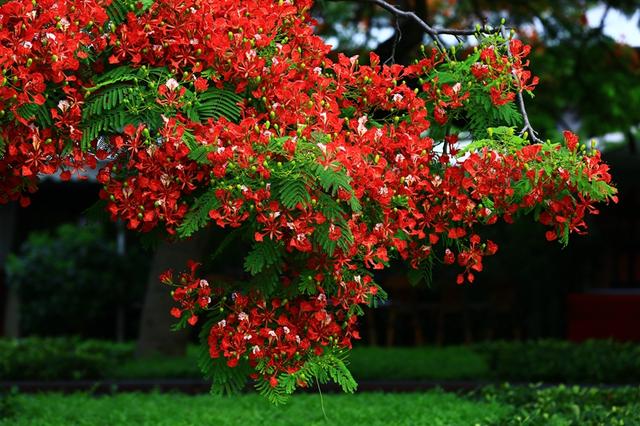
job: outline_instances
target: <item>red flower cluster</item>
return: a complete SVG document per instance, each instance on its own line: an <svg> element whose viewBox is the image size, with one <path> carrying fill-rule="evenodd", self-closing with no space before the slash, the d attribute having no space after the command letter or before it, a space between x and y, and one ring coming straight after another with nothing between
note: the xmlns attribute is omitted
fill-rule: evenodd
<svg viewBox="0 0 640 426"><path fill-rule="evenodd" d="M177 287L172 293L173 299L180 304L180 308L176 307L171 309L171 315L178 319L182 318L184 313L188 313L185 317L188 324L195 325L198 319L197 314L207 309L211 303L212 290L207 280L197 278L195 274L199 264L194 262L188 262L189 272L181 273L178 278L178 284L174 284L174 275L172 269L161 274L160 279L162 283Z"/></svg>
<svg viewBox="0 0 640 426"><path fill-rule="evenodd" d="M164 223L168 231L172 233L176 225L180 223L188 209L188 205L184 202L183 197L191 193L200 183L209 178L208 172L199 167L197 163L188 159L190 151L182 139L184 129L173 125L173 118L161 130L158 136L164 140L162 144L151 143L151 137L147 129L141 126L136 128L132 125L125 126L122 136L113 136L112 141L115 150L123 150L127 153L100 170L97 180L105 186L100 196L108 199L108 210L114 220L118 218L125 220L129 228L144 232L152 229L160 222Z"/></svg>
<svg viewBox="0 0 640 426"><path fill-rule="evenodd" d="M480 60L472 65L470 70L474 77L481 83L490 87L490 94L493 105L500 106L512 102L515 98L515 92L525 90L530 91L534 89L538 82L538 77L533 77L530 71L526 68L530 62L526 59L532 49L517 39L509 41L509 52L499 54L493 45L482 49L479 55Z"/></svg>
<svg viewBox="0 0 640 426"><path fill-rule="evenodd" d="M50 174L61 170L61 179L69 179L71 175L85 167L96 167L95 157L80 150L82 106L86 81L82 76L91 73L89 57L102 51L107 46L101 29L107 20L106 1L71 2L58 0L4 2L0 8L0 64L2 71L0 86L0 183L0 203L20 198L22 205L28 204L28 198L22 193L35 191L38 174Z"/></svg>
<svg viewBox="0 0 640 426"><path fill-rule="evenodd" d="M0 60L5 78L0 93L1 124L0 155L0 202L16 199L25 191L35 190L36 176L61 170L64 178L79 167L94 166L98 157L107 163L97 175L111 216L144 233L160 226L183 239L209 224L243 229L254 244L244 263L248 281L241 286L219 283L213 288L196 277L195 264L174 283L173 273L163 274L162 281L175 286L173 315L193 326L204 313L214 321L207 340L212 358L224 358L229 368L246 361L256 377L276 387L281 376L294 373L330 350L350 347L361 308L383 292L372 280L372 271L387 267L393 258L401 258L414 268L426 268L435 257L461 268L457 283L472 282L483 267L483 258L498 251L494 242L481 240L476 227L530 213L551 228L546 238L566 241L570 231L584 231L584 214L596 212L593 204L615 198L608 171L597 153L585 154L573 134L566 134L566 146L551 143L530 145L510 129L498 128L463 153L448 122L483 95L497 107L513 101L516 91L531 90L537 82L526 69L528 48L516 40L487 43L455 64L434 50L411 67L382 65L374 54L365 67L354 57L328 58L329 46L312 34L311 1L233 0L158 0L145 9L140 3L121 19L108 1L69 2L13 0L0 5ZM440 67L448 68L447 79L438 76Z"/></svg>
<svg viewBox="0 0 640 426"><path fill-rule="evenodd" d="M313 357L322 355L326 347L351 348L353 338L360 338L356 326L356 316L352 311L353 306L365 304L377 293L377 286L373 285L370 277L353 276L351 280L339 283L339 289L334 296L328 296L320 286L314 296L300 296L290 300L275 297L267 300L255 290L246 295L239 292L232 292L229 297L223 296L218 298L214 311L221 312L219 321L211 327L208 336L209 353L213 359L223 357L229 367L236 367L241 360L245 360L259 371L251 377L265 379L273 386L277 385L277 377L284 373L294 374ZM201 313L213 305L211 299L212 292L207 281L196 278L195 273L198 264L190 263L190 272L180 274L178 285L173 282L173 273L169 271L161 276L162 282L178 287L172 292L174 300L180 303L181 308L174 308L171 312L173 316L185 319L192 326L198 321L195 313ZM298 381L299 386L307 386L307 382L303 378ZM224 289L215 289L215 294L224 294ZM283 284L287 285L288 278L283 278Z"/></svg>

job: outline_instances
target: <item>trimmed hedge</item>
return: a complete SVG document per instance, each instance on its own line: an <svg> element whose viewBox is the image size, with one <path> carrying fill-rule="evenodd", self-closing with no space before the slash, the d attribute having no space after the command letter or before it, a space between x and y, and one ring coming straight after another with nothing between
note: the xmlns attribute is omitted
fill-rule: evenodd
<svg viewBox="0 0 640 426"><path fill-rule="evenodd" d="M92 379L103 378L113 366L133 358L133 346L129 344L123 344L94 340L82 340L75 338L35 338L16 340L0 339L0 380L35 380Z"/></svg>
<svg viewBox="0 0 640 426"><path fill-rule="evenodd" d="M640 383L640 345L633 343L621 343L609 341L592 341L579 344L561 341L546 340L526 342L492 342L468 346L401 348L355 347L350 358L350 367L356 380L471 380L505 382L559 382L591 384L610 383L618 384ZM85 341L72 338L29 338L16 341L0 338L0 380L98 379L103 378L126 379L180 378L200 378L196 347L190 347L185 358L172 358L160 356L144 359L133 358L133 343L120 344L93 340Z"/></svg>
<svg viewBox="0 0 640 426"><path fill-rule="evenodd" d="M571 342L555 340L540 340L538 341L508 342L491 342L472 346L473 350L484 357L487 362L491 379L527 382L539 382L604 383L640 383L640 346L636 343L624 343L605 340L594 340L577 344Z"/></svg>
<svg viewBox="0 0 640 426"><path fill-rule="evenodd" d="M636 343L622 343L610 341L591 341L577 344L558 340L544 340L527 342L491 342L465 346L399 348L355 347L350 356L349 367L357 380L469 380L492 381L604 384L611 383L617 384L640 383L640 346ZM160 357L143 360L131 360L116 367L111 373L112 377L120 378L201 377L197 365L197 351L191 349L185 358L176 359Z"/></svg>
<svg viewBox="0 0 640 426"><path fill-rule="evenodd" d="M105 339L114 338L121 332L126 336L133 336L137 333L140 304L144 296L148 259L135 245L128 246L126 257L118 255L115 235L109 235L108 228L98 223L82 225L65 224L51 231L33 231L26 241L22 243L18 252L9 256L6 264L8 285L16 289L20 297L20 334L27 336L76 336ZM116 328L118 311L125 320L120 331Z"/></svg>
<svg viewBox="0 0 640 426"><path fill-rule="evenodd" d="M513 411L503 418L489 424L502 425L573 425L577 426L588 425L640 425L640 387L603 388L572 386L563 385L551 387L532 386L528 387L514 387L507 385L497 387L487 387L478 392L480 401L497 403L503 405L509 405L513 407Z"/></svg>

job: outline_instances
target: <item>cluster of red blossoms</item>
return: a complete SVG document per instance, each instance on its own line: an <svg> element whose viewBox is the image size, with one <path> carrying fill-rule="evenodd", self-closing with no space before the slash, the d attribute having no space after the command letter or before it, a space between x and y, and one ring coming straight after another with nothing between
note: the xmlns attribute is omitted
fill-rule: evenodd
<svg viewBox="0 0 640 426"><path fill-rule="evenodd" d="M379 290L373 283L371 277L354 275L349 281L339 283L338 289L333 296L328 296L322 287L318 287L316 294L309 296L299 296L289 300L278 297L267 299L258 291L251 291L246 294L234 292L228 296L224 287L211 288L207 280L197 278L196 269L200 265L191 261L188 272L179 274L175 283L173 271L168 271L161 276L161 282L176 287L171 296L181 305L172 309L171 314L177 318L185 318L190 325L195 325L199 315L211 308L221 312L219 320L212 325L208 333L209 354L213 358L224 358L228 367L235 368L242 359L246 359L251 367L260 366L264 378L274 387L278 384L278 375L285 373L293 374L300 370L311 356L321 356L327 347L335 346L351 348L353 338L358 339L359 333L356 327L356 316L350 313L353 306L363 304ZM285 288L291 284L291 278L284 276L280 280ZM297 385L306 387L306 383L302 378ZM257 379L262 376L253 372L250 377Z"/></svg>
<svg viewBox="0 0 640 426"><path fill-rule="evenodd" d="M356 315L383 292L372 280L372 270L385 268L394 257L404 260L413 268L425 268L435 259L461 267L458 283L471 282L483 267L483 257L497 252L496 243L481 240L476 227L530 213L550 228L546 238L566 241L570 232L585 230L584 214L597 212L593 204L615 198L609 173L597 152L587 153L569 132L563 144L530 144L507 128L496 129L464 151L458 145L459 124L451 118L476 113L468 108L482 97L499 109L513 102L516 92L532 90L537 81L526 68L528 48L516 40L487 40L456 63L435 49L411 67L381 65L375 54L362 66L357 57L328 58L329 47L313 33L309 0L189 0L131 4L125 18L113 8L126 2L114 0L74 2L12 0L0 5L0 60L4 74L0 95L0 202L19 199L35 189L38 175L59 172L66 178L82 167L96 167L96 158L105 162L98 176L108 211L131 229L146 232L159 227L182 239L207 226L241 228L254 240L245 262L247 281L242 285L210 283L197 277L195 264L175 281L172 273L163 274L162 281L177 287L172 294L179 306L170 313L193 326L202 314L210 317L207 343L213 361L224 360L230 369L244 362L252 369L251 376L275 387L282 375L293 375L310 362L335 349L348 348L357 336ZM96 130L94 120L103 109L116 118ZM232 91L238 100L225 107L222 92ZM112 75L112 87L100 77ZM441 78L440 67L447 67L447 78ZM297 375L299 386L308 383Z"/></svg>
<svg viewBox="0 0 640 426"><path fill-rule="evenodd" d="M35 192L39 175L60 172L60 177L65 180L87 167L96 167L96 157L80 150L79 143L82 136L81 121L85 86L91 83L81 76L82 69L88 66L89 56L103 50L107 43L103 35L102 27L108 19L103 2L74 2L46 0L37 2L17 1L3 2L0 14L0 66L2 70L0 83L0 203L20 199L22 205L28 205L29 200L25 192ZM36 119L44 122L47 126L35 126Z"/></svg>

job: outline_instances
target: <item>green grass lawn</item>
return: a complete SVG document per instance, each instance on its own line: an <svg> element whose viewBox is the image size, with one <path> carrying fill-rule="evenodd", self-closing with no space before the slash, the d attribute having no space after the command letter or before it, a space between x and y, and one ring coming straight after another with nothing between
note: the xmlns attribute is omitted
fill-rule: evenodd
<svg viewBox="0 0 640 426"><path fill-rule="evenodd" d="M203 395L122 393L109 396L94 396L84 393L70 395L44 394L0 396L0 426L105 425L165 425L169 426L206 425L367 425L457 425L579 426L640 425L640 387L596 388L573 386L539 387L505 387L488 387L471 394L461 395L434 390L429 392L402 394L360 393L355 395L333 394L295 394L285 406L273 406L257 394L246 394L229 397Z"/></svg>
<svg viewBox="0 0 640 426"><path fill-rule="evenodd" d="M356 380L384 380L385 378L403 380L445 380L486 379L489 375L489 368L484 358L468 347L451 346L449 347L362 347L354 348L349 357L349 368Z"/></svg>
<svg viewBox="0 0 640 426"><path fill-rule="evenodd" d="M176 426L207 425L352 425L470 425L494 422L508 415L512 407L496 402L479 402L466 400L453 394L438 392L430 392L418 394L390 394L324 395L322 401L318 394L295 395L285 406L272 406L263 398L257 395L246 395L230 397L198 396L189 396L177 394L118 394L114 396L94 397L82 393L66 396L58 394L22 395L15 397L14 416L5 420L0 420L0 425L12 426L65 425L158 425ZM322 408L323 402L326 420Z"/></svg>

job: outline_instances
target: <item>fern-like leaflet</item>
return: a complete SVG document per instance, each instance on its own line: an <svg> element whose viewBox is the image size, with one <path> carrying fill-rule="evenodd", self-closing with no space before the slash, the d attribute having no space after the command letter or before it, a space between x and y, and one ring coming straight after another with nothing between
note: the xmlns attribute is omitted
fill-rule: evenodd
<svg viewBox="0 0 640 426"><path fill-rule="evenodd" d="M246 271L253 275L257 275L258 274L267 268L273 266L278 268L283 256L281 243L266 238L264 241L255 243L253 248L245 258L244 267Z"/></svg>
<svg viewBox="0 0 640 426"><path fill-rule="evenodd" d="M177 233L181 238L185 238L191 236L198 230L206 226L209 220L209 212L220 207L220 202L216 196L216 189L211 189L203 194L195 200L193 206L185 216L183 221L177 229Z"/></svg>

